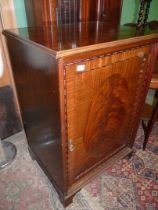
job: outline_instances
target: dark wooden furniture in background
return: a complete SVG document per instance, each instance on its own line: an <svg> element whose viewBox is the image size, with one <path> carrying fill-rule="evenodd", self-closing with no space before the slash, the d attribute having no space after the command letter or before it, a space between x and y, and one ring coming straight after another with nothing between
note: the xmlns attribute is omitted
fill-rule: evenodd
<svg viewBox="0 0 158 210"><path fill-rule="evenodd" d="M153 30L157 30L158 28L158 21L153 21L147 22L149 14L150 6L152 0L141 0L140 10L136 27L138 31L142 30L143 32L145 29L145 28L149 27L149 29ZM158 103L157 101L153 108L152 105L149 109L148 107L150 106L146 105L144 110L144 114L145 116L151 108L151 116L146 124L144 120L142 120L142 124L144 131L144 135L143 150L145 150L147 144L149 139L150 134L158 116ZM153 71L152 79L150 83L150 89L153 89L158 90L158 57L157 55L156 62L154 68L154 73ZM133 25L134 27L134 24Z"/></svg>
<svg viewBox="0 0 158 210"><path fill-rule="evenodd" d="M26 12L28 24L28 26L47 26L55 23L73 23L77 22L94 21L103 21L110 22L112 26L113 25L118 25L120 20L121 11L122 5L122 0L67 0L51 0L53 1L47 0L25 0Z"/></svg>
<svg viewBox="0 0 158 210"><path fill-rule="evenodd" d="M143 150L147 149L146 148L147 142L148 144L149 137L152 131L152 129L158 117L158 100L154 106L154 107L149 108L151 109L151 116L147 122L147 123L146 125L144 120L143 119L142 124L144 131L144 135L145 133L144 137ZM150 89L158 90L158 58L157 56L156 64L155 65L153 74L152 79L150 85Z"/></svg>
<svg viewBox="0 0 158 210"><path fill-rule="evenodd" d="M139 28L144 28L146 27L149 14L150 7L152 0L141 0L140 3L140 7L137 23L137 30L141 29Z"/></svg>
<svg viewBox="0 0 158 210"><path fill-rule="evenodd" d="M103 169L111 165L117 160L127 155L132 152L132 148L140 120L141 113L152 75L152 71L158 50L158 34L152 34L152 31L147 31L147 35L136 37L136 33L135 29L127 27L114 27L108 23L90 22L85 23L71 24L47 27L30 28L8 31L4 31L8 47L21 108L23 121L29 145L30 151L37 160L54 185L63 204L68 205L72 200L73 195L86 183Z"/></svg>

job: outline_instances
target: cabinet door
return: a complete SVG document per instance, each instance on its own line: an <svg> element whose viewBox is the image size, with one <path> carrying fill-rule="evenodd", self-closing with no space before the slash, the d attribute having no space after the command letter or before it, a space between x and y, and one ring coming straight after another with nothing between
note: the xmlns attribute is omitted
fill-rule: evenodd
<svg viewBox="0 0 158 210"><path fill-rule="evenodd" d="M132 139L134 127L140 116L139 112L145 97L143 92L146 87L147 68L148 56L150 49L149 47L141 47L123 52L100 56L80 62L66 65L65 70L66 77L65 84L66 91L67 123L68 142L69 146L68 153L68 160L69 184L72 184L74 181L79 179L88 172L122 149L128 146L133 139Z"/></svg>

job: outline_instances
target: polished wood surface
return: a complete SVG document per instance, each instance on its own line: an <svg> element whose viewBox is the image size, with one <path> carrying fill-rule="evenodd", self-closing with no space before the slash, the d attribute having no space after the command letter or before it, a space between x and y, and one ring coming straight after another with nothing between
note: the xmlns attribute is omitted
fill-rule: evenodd
<svg viewBox="0 0 158 210"><path fill-rule="evenodd" d="M134 141L139 124L142 110L152 75L153 67L157 54L155 46L158 41L158 35L156 31L147 30L144 35L138 35L135 30L127 27L120 27L114 28L107 24L96 22L89 22L76 25L68 24L49 27L43 27L19 29L19 32L13 31L4 31L8 46L22 112L24 125L26 131L30 149L41 166L51 180L60 196L61 201L64 205L68 205L71 201L74 194L80 190L82 186L95 176L105 167L109 166L117 160L131 153Z"/></svg>
<svg viewBox="0 0 158 210"><path fill-rule="evenodd" d="M109 24L101 22L83 22L85 23L74 24L76 25L71 24L53 25L50 27L42 27L20 28L17 30L10 30L13 36L21 37L20 38L31 43L34 42L41 45L42 47L46 47L54 53L54 55L64 55L77 54L75 53L90 51L97 48L98 49L118 45L116 46L125 45L128 47L128 44L137 43L137 47L139 45L138 41L144 39L144 43L149 40L153 41L154 38L157 39L158 30L151 30L147 29L144 33L137 33L136 29L131 27L125 26L119 26L114 28ZM148 35L150 36L143 36ZM131 38L131 40L128 39Z"/></svg>
<svg viewBox="0 0 158 210"><path fill-rule="evenodd" d="M138 103L138 97L141 97L141 93L144 87L143 81L145 80L148 58L150 51L150 47L144 47L122 53L102 56L101 58L95 58L86 62L79 62L79 64L73 64L66 67L67 110L68 136L68 140L71 147L72 144L72 151L69 152L69 170L70 174L69 181L71 184L88 172L93 169L94 165L103 161L111 154L116 153L128 144L131 139L130 133L132 124L136 117L135 109L140 109L136 103ZM77 71L78 65L85 65L86 70L82 73ZM138 81L135 85L134 81ZM86 173L85 171L85 165L86 166Z"/></svg>
<svg viewBox="0 0 158 210"><path fill-rule="evenodd" d="M7 42L16 84L17 91L20 105L22 113L23 122L27 137L29 146L43 167L46 168L47 174L52 177L60 191L64 192L64 185L62 167L61 143L60 114L59 99L58 78L57 63L55 58L45 52L40 51L38 48L31 46L26 45L21 42L17 41L12 37L8 37Z"/></svg>
<svg viewBox="0 0 158 210"><path fill-rule="evenodd" d="M122 5L122 0L92 0L94 1L88 0L51 0L53 1L47 0L25 0L26 12L28 22L28 26L47 26L51 24L58 23L75 23L85 21L104 21L109 22L114 26L118 25L120 20L121 11Z"/></svg>

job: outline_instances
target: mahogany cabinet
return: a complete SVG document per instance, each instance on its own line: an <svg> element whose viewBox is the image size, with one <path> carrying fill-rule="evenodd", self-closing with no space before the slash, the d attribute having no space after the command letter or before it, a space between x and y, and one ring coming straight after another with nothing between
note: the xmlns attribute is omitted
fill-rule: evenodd
<svg viewBox="0 0 158 210"><path fill-rule="evenodd" d="M9 51L15 81L21 109L24 126L26 133L31 154L36 159L52 182L58 193L61 200L64 205L68 205L72 200L74 194L80 190L84 185L94 177L98 175L100 171L110 166L116 161L124 157L132 152L132 148L139 124L141 113L151 78L153 67L158 50L158 34L148 31L144 35L136 36L136 32L134 28L123 27L115 28L111 28L108 24L95 22L61 25L42 28L43 27L28 28L4 31Z"/></svg>
<svg viewBox="0 0 158 210"><path fill-rule="evenodd" d="M25 0L26 15L27 17L28 26L47 26L53 23L72 23L88 21L104 21L109 22L114 26L118 25L120 21L120 18L122 6L122 0L67 0L32 0Z"/></svg>

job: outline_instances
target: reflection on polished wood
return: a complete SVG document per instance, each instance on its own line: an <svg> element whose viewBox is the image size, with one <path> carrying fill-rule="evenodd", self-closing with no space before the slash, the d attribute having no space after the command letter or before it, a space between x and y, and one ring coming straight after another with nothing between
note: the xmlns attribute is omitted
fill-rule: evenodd
<svg viewBox="0 0 158 210"><path fill-rule="evenodd" d="M9 30L14 34L21 37L23 39L28 41L32 41L43 46L47 47L53 51L55 55L58 52L67 52L68 50L72 52L72 49L79 51L81 47L81 51L86 50L87 51L93 49L95 44L98 44L97 47L103 46L110 46L114 45L114 41L118 42L115 44L120 44L125 42L125 39L134 38L133 41L134 42L140 38L141 39L142 34L136 34L136 29L131 27L126 26L122 26L114 27L109 24L101 22L82 22L84 23L72 24L53 25L50 27L40 27L20 28L17 30ZM152 35L152 39L157 37L158 30L151 30L147 29L144 33L144 35ZM145 36L143 40L151 38ZM126 42L128 46L128 39Z"/></svg>

